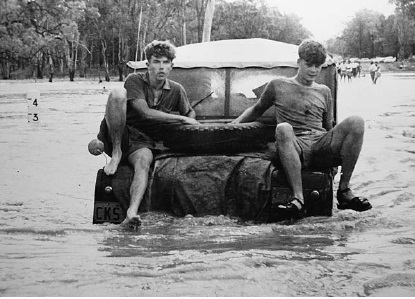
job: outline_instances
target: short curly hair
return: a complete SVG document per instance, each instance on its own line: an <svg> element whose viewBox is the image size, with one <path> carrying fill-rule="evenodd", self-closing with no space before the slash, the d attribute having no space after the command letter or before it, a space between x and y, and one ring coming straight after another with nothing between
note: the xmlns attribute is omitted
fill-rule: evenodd
<svg viewBox="0 0 415 299"><path fill-rule="evenodd" d="M176 56L176 52L175 47L171 42L167 41L162 41L154 40L147 45L144 50L145 54L147 60L150 61L152 56L159 57L165 56L166 57L172 61Z"/></svg>
<svg viewBox="0 0 415 299"><path fill-rule="evenodd" d="M309 64L314 64L319 66L323 64L325 62L327 55L327 51L324 46L320 43L314 40L310 39L305 39L299 46L298 51L299 57L305 61Z"/></svg>

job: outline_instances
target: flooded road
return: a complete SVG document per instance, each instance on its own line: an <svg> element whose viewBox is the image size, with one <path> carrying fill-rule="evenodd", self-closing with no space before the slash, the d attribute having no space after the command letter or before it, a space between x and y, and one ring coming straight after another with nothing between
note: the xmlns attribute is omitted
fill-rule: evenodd
<svg viewBox="0 0 415 299"><path fill-rule="evenodd" d="M352 180L352 187L356 194L368 196L374 209L361 213L334 209L333 217L309 217L291 225L276 224L242 225L227 217L177 218L161 213L143 214L143 226L137 231L124 230L113 224L92 225L93 200L96 171L105 164L105 158L91 156L87 150L87 143L95 137L103 115L108 91L123 84L118 82L99 84L95 82L14 82L0 81L0 235L0 296L415 296L415 73L389 74L385 72L375 86L368 76L354 79L351 83L339 82L339 121L352 114L362 115L366 122L365 143ZM41 90L39 124L27 123L26 92L33 89Z"/></svg>

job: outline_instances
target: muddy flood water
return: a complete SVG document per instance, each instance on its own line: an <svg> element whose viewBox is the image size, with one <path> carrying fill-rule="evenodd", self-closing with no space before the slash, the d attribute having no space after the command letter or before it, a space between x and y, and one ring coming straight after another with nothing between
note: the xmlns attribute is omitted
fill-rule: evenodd
<svg viewBox="0 0 415 299"><path fill-rule="evenodd" d="M368 76L354 79L351 83L339 82L339 120L353 114L361 115L366 121L365 143L351 183L355 193L369 197L374 209L361 213L334 209L332 217L310 217L289 225L280 224L242 225L229 217L176 218L163 213L150 213L143 215L143 226L136 231L124 230L114 224L92 225L94 187L97 170L105 165L105 156L92 157L87 150L88 141L95 138L110 89L123 85L118 82L100 84L90 81L66 82L0 81L0 296L415 296L415 73L384 73L376 86L372 84ZM41 91L39 123L28 123L27 118L26 92L34 89Z"/></svg>

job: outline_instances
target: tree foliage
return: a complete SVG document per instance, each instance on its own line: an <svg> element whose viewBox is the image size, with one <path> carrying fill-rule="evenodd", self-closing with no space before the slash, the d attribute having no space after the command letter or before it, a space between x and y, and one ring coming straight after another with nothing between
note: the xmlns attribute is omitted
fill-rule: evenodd
<svg viewBox="0 0 415 299"><path fill-rule="evenodd" d="M48 75L51 82L54 75L68 75L70 80L74 80L76 75L83 77L97 75L104 80L110 80L110 75L118 74L120 82L127 72L126 64L129 60L144 59L143 50L146 44L154 39L171 41L178 46L202 41L204 20L207 0L0 0L0 78L32 77L39 78ZM389 0L396 4L397 10L395 14L386 18L381 14L367 10L359 11L346 27L342 36L328 41L329 51L347 56L368 57L392 55L402 57L413 55L415 42L414 10L415 0ZM212 25L211 40L246 38L265 38L295 44L312 35L301 25L299 17L293 14L281 14L276 7L268 7L266 0L217 0Z"/></svg>
<svg viewBox="0 0 415 299"><path fill-rule="evenodd" d="M412 56L415 52L415 14L413 14L415 6L415 0L411 1L407 0L390 0L397 5L395 13L387 18L383 15L375 11L364 9L357 12L352 19L346 26L341 36L328 40L328 50L344 57L373 58L379 56L393 56L399 59L404 59Z"/></svg>
<svg viewBox="0 0 415 299"><path fill-rule="evenodd" d="M283 15L275 8L270 8L262 2L251 0L243 1L230 2L222 1L222 3L216 10L215 18L213 24L212 33L215 39L229 39L252 38L265 38L289 43L298 44L305 38L309 37L312 34L300 24L300 19L294 15Z"/></svg>
<svg viewBox="0 0 415 299"><path fill-rule="evenodd" d="M118 72L120 81L126 72L126 62L130 60L143 59L143 48L149 42L155 39L172 41L176 46L192 43L201 42L207 0L0 0L0 74L2 78L13 78L13 74L24 73L29 77L40 78L47 74L51 82L54 74L67 74L72 81L76 73L83 78L95 70L106 80L110 80L110 73ZM212 27L211 40L262 37L297 44L306 37L310 36L309 31L302 26L298 17L294 15L283 15L274 8L270 8L261 0L242 0L232 1L218 0L216 4Z"/></svg>
<svg viewBox="0 0 415 299"><path fill-rule="evenodd" d="M412 19L414 19L415 17L415 0L390 0L390 2L395 4L398 10L402 13L408 16Z"/></svg>

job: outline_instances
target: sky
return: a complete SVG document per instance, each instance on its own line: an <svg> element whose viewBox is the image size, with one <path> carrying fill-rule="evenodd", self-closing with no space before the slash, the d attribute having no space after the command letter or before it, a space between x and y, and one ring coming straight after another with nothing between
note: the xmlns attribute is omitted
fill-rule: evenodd
<svg viewBox="0 0 415 299"><path fill-rule="evenodd" d="M357 11L365 8L382 13L386 17L394 13L395 5L389 4L389 0L266 0L270 6L276 6L280 12L287 14L295 14L301 18L301 23L313 34L315 39L324 42L333 37L340 36L348 21L352 19Z"/></svg>

